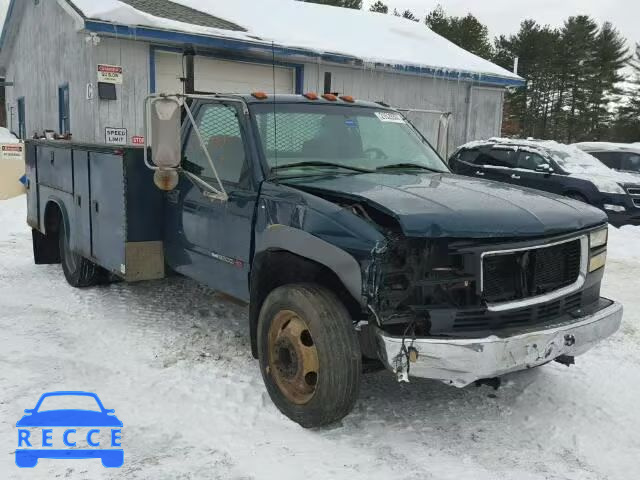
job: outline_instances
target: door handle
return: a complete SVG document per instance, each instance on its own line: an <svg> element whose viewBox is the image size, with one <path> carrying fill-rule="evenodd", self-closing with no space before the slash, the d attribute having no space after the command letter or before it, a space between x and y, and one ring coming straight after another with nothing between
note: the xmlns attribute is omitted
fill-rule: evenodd
<svg viewBox="0 0 640 480"><path fill-rule="evenodd" d="M485 173L481 171L476 171L475 174L479 176L485 176Z"/></svg>
<svg viewBox="0 0 640 480"><path fill-rule="evenodd" d="M522 178L518 175L514 174L512 174L511 178L517 180L521 179Z"/></svg>

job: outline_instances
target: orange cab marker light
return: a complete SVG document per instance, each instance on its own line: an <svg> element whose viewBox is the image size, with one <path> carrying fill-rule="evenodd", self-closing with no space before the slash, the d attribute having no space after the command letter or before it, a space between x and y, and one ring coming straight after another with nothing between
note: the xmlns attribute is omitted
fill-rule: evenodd
<svg viewBox="0 0 640 480"><path fill-rule="evenodd" d="M306 98L310 100L318 100L318 98L319 98L317 94L313 92L309 92L302 95Z"/></svg>
<svg viewBox="0 0 640 480"><path fill-rule="evenodd" d="M329 101L337 101L338 97L332 94L325 94L321 96L323 97L323 98Z"/></svg>
<svg viewBox="0 0 640 480"><path fill-rule="evenodd" d="M268 98L268 95L264 92L258 91L260 92L253 92L252 95L255 98L259 100L264 100Z"/></svg>
<svg viewBox="0 0 640 480"><path fill-rule="evenodd" d="M354 97L347 95L346 96L342 96L339 98L345 102L350 103L354 103L355 101Z"/></svg>

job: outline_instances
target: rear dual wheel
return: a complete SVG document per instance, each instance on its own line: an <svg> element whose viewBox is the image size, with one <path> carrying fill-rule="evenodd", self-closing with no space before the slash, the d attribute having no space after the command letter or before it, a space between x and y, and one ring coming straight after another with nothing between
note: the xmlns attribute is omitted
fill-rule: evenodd
<svg viewBox="0 0 640 480"><path fill-rule="evenodd" d="M71 250L69 228L65 226L64 222L60 222L58 236L61 263L66 280L72 286L78 288L86 288L98 284L105 276L105 270Z"/></svg>
<svg viewBox="0 0 640 480"><path fill-rule="evenodd" d="M320 427L340 420L352 410L358 396L362 365L360 348L350 315L338 298L328 289L313 285L300 284L281 287L273 291L266 299L261 310L258 326L258 350L262 375L268 392L273 402L282 413L305 428Z"/></svg>

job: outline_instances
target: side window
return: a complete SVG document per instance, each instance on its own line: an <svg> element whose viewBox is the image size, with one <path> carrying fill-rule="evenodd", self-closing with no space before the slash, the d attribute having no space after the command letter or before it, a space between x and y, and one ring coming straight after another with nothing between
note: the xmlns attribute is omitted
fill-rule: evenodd
<svg viewBox="0 0 640 480"><path fill-rule="evenodd" d="M477 165L484 165L507 168L515 168L517 164L517 151L512 149L503 149L493 148L493 149L480 152L480 154L474 163Z"/></svg>
<svg viewBox="0 0 640 480"><path fill-rule="evenodd" d="M640 172L640 154L628 153L623 156L622 164L621 169L629 171Z"/></svg>
<svg viewBox="0 0 640 480"><path fill-rule="evenodd" d="M196 121L204 142L222 181L233 183L239 183L247 177L248 169L247 162L237 109L233 106L222 104L210 104L204 106L199 110ZM215 179L215 175L195 133L192 129L189 135L185 149L185 155L184 168L188 171L209 180Z"/></svg>
<svg viewBox="0 0 640 480"><path fill-rule="evenodd" d="M617 170L621 169L621 156L619 153L611 152L588 152L593 156L594 156L607 166Z"/></svg>
<svg viewBox="0 0 640 480"><path fill-rule="evenodd" d="M473 164L477 161L476 160L480 155L480 151L473 149L471 150L465 150L461 152L458 156L458 160L469 164Z"/></svg>
<svg viewBox="0 0 640 480"><path fill-rule="evenodd" d="M518 168L530 170L534 171L542 165L549 165L548 161L540 155L535 153L530 152L522 151L519 156Z"/></svg>

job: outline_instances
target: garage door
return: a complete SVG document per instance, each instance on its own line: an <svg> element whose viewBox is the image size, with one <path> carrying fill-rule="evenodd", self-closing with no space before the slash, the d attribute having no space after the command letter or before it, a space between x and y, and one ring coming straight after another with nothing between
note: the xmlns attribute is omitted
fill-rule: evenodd
<svg viewBox="0 0 640 480"><path fill-rule="evenodd" d="M274 70L271 65L222 60L197 55L194 62L195 76L195 89L200 92L246 93L256 91L274 92ZM181 54L165 52L156 52L156 92L183 92L183 85L180 79L184 76L182 62L183 58ZM295 69L277 66L275 70L275 93L295 93Z"/></svg>

